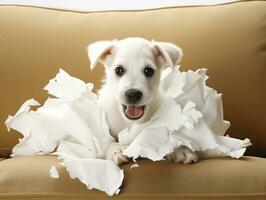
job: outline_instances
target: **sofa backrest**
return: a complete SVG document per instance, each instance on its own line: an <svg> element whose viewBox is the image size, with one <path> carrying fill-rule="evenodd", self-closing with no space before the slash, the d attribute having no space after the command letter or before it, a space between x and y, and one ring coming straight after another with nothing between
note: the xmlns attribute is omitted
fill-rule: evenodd
<svg viewBox="0 0 266 200"><path fill-rule="evenodd" d="M90 71L86 50L86 46L92 42L105 39L120 39L131 36L136 36L175 43L182 47L185 55L182 62L181 70L193 69L204 67L208 68L208 74L211 78L206 82L223 94L224 110L225 119L231 121L231 127L227 132L230 136L243 139L249 137L254 145L248 149L247 155L265 156L266 152L266 29L266 1L246 1L213 6L183 7L137 11L115 11L86 13L18 6L0 6L0 89L1 93L0 104L0 156L8 155L11 149L18 141L20 135L14 131L8 133L4 123L9 114L13 115L26 99L33 98L43 103L48 96L42 89L46 84L58 71L61 67L74 76L94 83L97 90L100 86L103 75L103 67L97 67L94 71Z"/></svg>

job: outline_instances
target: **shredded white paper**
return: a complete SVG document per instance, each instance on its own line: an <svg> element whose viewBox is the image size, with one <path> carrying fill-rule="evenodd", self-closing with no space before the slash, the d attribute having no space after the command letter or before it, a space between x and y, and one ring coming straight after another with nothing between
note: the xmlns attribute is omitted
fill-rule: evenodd
<svg viewBox="0 0 266 200"><path fill-rule="evenodd" d="M8 129L12 128L22 133L24 137L13 149L11 157L27 155L41 155L50 154L56 151L63 164L73 178L77 178L89 188L95 188L104 191L109 195L114 195L121 185L124 176L122 170L114 163L108 160L103 159L106 148L115 140L110 135L104 112L99 107L97 101L97 96L92 92L93 84L87 84L80 80L71 76L61 69L54 79L50 80L44 89L57 98L49 97L42 107L40 107L35 111L30 110L30 106L39 106L38 102L32 99L26 101L14 116L9 116L5 123Z"/></svg>
<svg viewBox="0 0 266 200"><path fill-rule="evenodd" d="M119 193L124 176L123 170L118 167L113 161L103 159L110 144L114 143L114 138L110 135L104 112L99 107L96 94L92 92L93 85L82 81L69 75L61 69L59 73L43 88L55 97L49 97L44 104L35 111L31 111L31 106L41 106L38 102L32 99L26 101L14 116L9 116L5 123L7 127L19 131L24 136L13 149L11 156L38 155L55 154L59 157L72 178L77 178L90 189L95 188L105 192L111 196ZM180 72L179 69L167 68L162 75L160 89L166 97L165 101L149 121L142 124L136 124L124 130L119 133L119 143L126 146L123 154L136 160L140 156L154 161L163 160L165 156L181 146L185 146L198 153L200 158L208 157L229 156L239 159L244 153L247 146L251 145L249 139L241 140L224 136L231 123L223 119L222 96L213 89L206 86L206 69L200 69L196 71ZM52 177L59 177L56 168L52 166L50 173ZM138 167L138 165L133 165L129 168Z"/></svg>
<svg viewBox="0 0 266 200"><path fill-rule="evenodd" d="M55 166L53 166L51 167L49 173L50 171L50 177L57 179L60 177L58 172Z"/></svg>
<svg viewBox="0 0 266 200"><path fill-rule="evenodd" d="M135 163L130 166L130 170L134 168L136 168L140 167L138 163Z"/></svg>

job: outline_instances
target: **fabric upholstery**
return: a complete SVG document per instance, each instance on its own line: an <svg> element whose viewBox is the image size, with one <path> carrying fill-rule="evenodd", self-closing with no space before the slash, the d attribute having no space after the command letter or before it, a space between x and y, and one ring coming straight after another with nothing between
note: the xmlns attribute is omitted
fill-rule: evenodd
<svg viewBox="0 0 266 200"><path fill-rule="evenodd" d="M224 113L227 120L231 121L232 125L228 132L230 136L242 139L249 137L254 145L248 149L248 155L258 155L262 156L266 154L266 130L265 126L266 114L266 83L265 79L266 69L266 22L265 17L266 1L247 1L215 6L185 7L140 11L123 12L119 11L109 12L84 13L18 6L0 6L0 89L1 93L0 104L0 156L7 156L12 148L18 141L19 134L12 131L9 135L3 122L9 114L14 114L25 100L33 97L42 103L47 97L46 92L42 90L48 80L54 76L61 67L74 76L95 83L95 88L99 89L103 75L103 68L99 67L90 72L86 49L88 44L97 40L118 38L119 39L131 36L137 36L179 44L183 49L185 55L182 64L182 70L193 69L201 67L206 67L211 78L207 83L224 94Z"/></svg>
<svg viewBox="0 0 266 200"><path fill-rule="evenodd" d="M141 167L130 169L131 162L122 166L125 171L125 177L121 193L115 198L128 199L134 198L141 199L169 199L173 198L202 199L212 199L216 198L231 199L265 199L266 195L266 159L253 157L245 157L239 160L227 158L203 160L193 165L181 165L170 163L166 161L154 162L147 160L141 160L137 162ZM8 159L0 162L0 198L7 198L14 199L19 196L20 198L43 197L44 199L49 197L58 198L76 198L105 199L110 199L105 193L95 190L87 190L85 186L76 179L71 179L65 169L54 156L36 156L32 157L20 157ZM55 180L49 176L49 170L51 166L56 166L59 172L60 178Z"/></svg>
<svg viewBox="0 0 266 200"><path fill-rule="evenodd" d="M41 1L31 0L0 0L0 4L7 5L18 5L38 7L46 8L50 8L62 10L77 11L86 12L95 11L130 10L141 10L159 8L175 7L188 6L212 5L223 4L238 1L240 0L215 0L211 1L201 0L191 0L187 1L173 0L166 0L162 1L158 0L148 1L143 1L140 3L136 3L135 1L127 0L120 0L110 1L106 2L105 0L90 1L78 0L72 1L50 0Z"/></svg>

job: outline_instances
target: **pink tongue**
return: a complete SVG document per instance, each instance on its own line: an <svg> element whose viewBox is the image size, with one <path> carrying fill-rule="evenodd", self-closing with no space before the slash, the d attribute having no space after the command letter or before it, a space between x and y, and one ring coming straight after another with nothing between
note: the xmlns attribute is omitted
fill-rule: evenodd
<svg viewBox="0 0 266 200"><path fill-rule="evenodd" d="M127 106L126 113L129 118L138 118L142 116L143 112L142 106Z"/></svg>

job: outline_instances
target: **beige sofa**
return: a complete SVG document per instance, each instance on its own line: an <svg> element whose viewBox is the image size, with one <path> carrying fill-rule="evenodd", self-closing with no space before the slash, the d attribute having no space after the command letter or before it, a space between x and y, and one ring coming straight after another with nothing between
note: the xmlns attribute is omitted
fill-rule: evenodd
<svg viewBox="0 0 266 200"><path fill-rule="evenodd" d="M103 75L103 68L99 67L94 71L90 71L86 51L86 46L93 41L104 39L123 38L130 36L139 36L151 39L173 42L182 47L185 55L182 64L181 70L194 69L205 66L210 77L208 84L223 93L224 109L225 118L231 122L231 127L227 132L230 136L243 139L247 137L251 139L253 146L249 147L244 158L238 160L227 158L202 160L193 165L178 165L164 161L155 163L147 160L139 161L140 167L129 170L130 164L123 165L125 172L125 178L121 192L115 199L262 199L266 199L266 104L266 1L243 1L224 5L208 6L181 7L140 11L116 11L85 13L20 6L0 6L0 89L1 93L0 104L0 156L8 159L0 161L0 199L110 199L107 195L96 190L87 190L85 186L77 180L72 180L55 156L44 156L8 158L12 149L21 135L13 131L7 132L4 122L9 114L14 114L25 100L32 97L43 102L47 97L46 92L41 90L48 80L54 76L61 67L73 75L87 81L94 82L97 90ZM58 167L60 175L60 179L53 179L49 177L49 169L53 165Z"/></svg>

